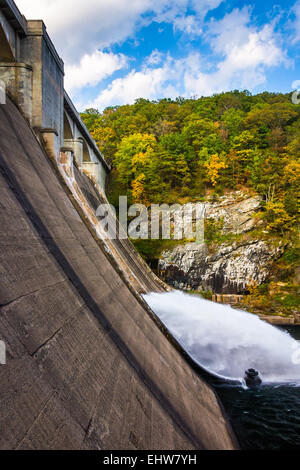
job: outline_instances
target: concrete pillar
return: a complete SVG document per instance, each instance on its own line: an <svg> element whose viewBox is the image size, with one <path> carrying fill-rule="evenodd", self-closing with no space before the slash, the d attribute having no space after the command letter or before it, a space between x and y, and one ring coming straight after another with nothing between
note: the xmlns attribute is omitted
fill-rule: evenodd
<svg viewBox="0 0 300 470"><path fill-rule="evenodd" d="M48 128L55 129L59 138L56 147L57 157L63 142L63 122L64 90L63 86L64 72L63 62L59 57L47 33L46 28L43 22L39 20L31 20L27 22L27 29L26 36L21 40L20 47L20 53L21 61L32 66L33 73L32 86L32 127L43 129Z"/></svg>
<svg viewBox="0 0 300 470"><path fill-rule="evenodd" d="M42 137L43 142L47 153L53 160L57 160L59 156L59 152L57 148L58 140L58 134L56 130L54 129L34 129L39 132Z"/></svg>
<svg viewBox="0 0 300 470"><path fill-rule="evenodd" d="M83 141L80 139L64 139L64 147L71 148L72 148L74 154L74 158L76 163L80 170L82 168L83 164Z"/></svg>
<svg viewBox="0 0 300 470"><path fill-rule="evenodd" d="M236 296L234 295L226 294L228 295L223 295L223 303L227 304L231 304L236 302Z"/></svg>

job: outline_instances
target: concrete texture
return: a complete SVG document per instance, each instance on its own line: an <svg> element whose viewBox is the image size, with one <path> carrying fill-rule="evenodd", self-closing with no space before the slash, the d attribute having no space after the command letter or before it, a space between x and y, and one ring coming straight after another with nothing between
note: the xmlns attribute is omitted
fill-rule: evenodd
<svg viewBox="0 0 300 470"><path fill-rule="evenodd" d="M88 229L70 201L52 165L45 155L27 122L8 98L8 103L0 108L0 337L7 345L7 366L0 366L0 449L7 449L228 449L236 448L234 438L213 391L194 371L159 328L137 297L128 287ZM81 180L92 205L95 195L86 180Z"/></svg>
<svg viewBox="0 0 300 470"><path fill-rule="evenodd" d="M119 267L136 291L140 293L159 292L163 292L169 289L151 270L134 248L131 242L127 239L122 239L119 237L114 240L106 241L106 249L112 256L112 261L116 262ZM108 202L105 196L99 193L97 189L86 175L74 167L74 177L79 189L88 205L91 212L95 216L96 211L100 204L107 204ZM114 218L117 226L117 232L120 233L120 225L114 217L113 213L111 218Z"/></svg>
<svg viewBox="0 0 300 470"><path fill-rule="evenodd" d="M22 110L24 115L29 122L31 122L32 114L32 67L23 63L14 63L0 62L0 76L6 87L6 91L19 106Z"/></svg>

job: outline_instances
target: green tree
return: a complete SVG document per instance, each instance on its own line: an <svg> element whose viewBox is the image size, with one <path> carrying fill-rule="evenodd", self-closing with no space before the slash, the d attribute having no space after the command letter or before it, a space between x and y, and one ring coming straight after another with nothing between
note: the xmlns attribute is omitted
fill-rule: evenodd
<svg viewBox="0 0 300 470"><path fill-rule="evenodd" d="M131 188L132 182L134 180L141 174L147 174L147 167L150 167L153 155L153 151L156 144L154 136L147 134L143 134L137 133L123 138L118 148L115 158L115 167L118 173L118 179L124 187L128 189Z"/></svg>

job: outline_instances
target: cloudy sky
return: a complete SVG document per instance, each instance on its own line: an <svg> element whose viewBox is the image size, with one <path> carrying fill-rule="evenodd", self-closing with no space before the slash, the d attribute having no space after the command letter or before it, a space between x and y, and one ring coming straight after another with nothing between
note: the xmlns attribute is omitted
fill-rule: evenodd
<svg viewBox="0 0 300 470"><path fill-rule="evenodd" d="M140 97L152 99L210 95L217 92L235 89L247 89L254 93L265 90L289 92L294 82L300 79L300 1L280 0L257 0L253 1L223 0L87 0L80 2L68 0L15 0L18 6L28 19L43 19L51 37L65 63L65 87L81 111L90 106L101 110L108 106L129 103Z"/></svg>

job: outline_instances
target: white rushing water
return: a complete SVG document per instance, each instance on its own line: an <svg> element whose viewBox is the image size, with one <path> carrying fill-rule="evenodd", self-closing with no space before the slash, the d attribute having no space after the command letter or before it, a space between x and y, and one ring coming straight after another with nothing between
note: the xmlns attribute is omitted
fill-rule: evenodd
<svg viewBox="0 0 300 470"><path fill-rule="evenodd" d="M144 296L147 303L183 347L196 362L206 369L220 376L235 379L242 379L246 370L253 367L260 372L265 382L283 383L288 382L300 382L300 344L287 333L261 320L255 315L235 309L227 305L218 304L205 300L198 296L185 294L178 291L160 294L154 293Z"/></svg>

